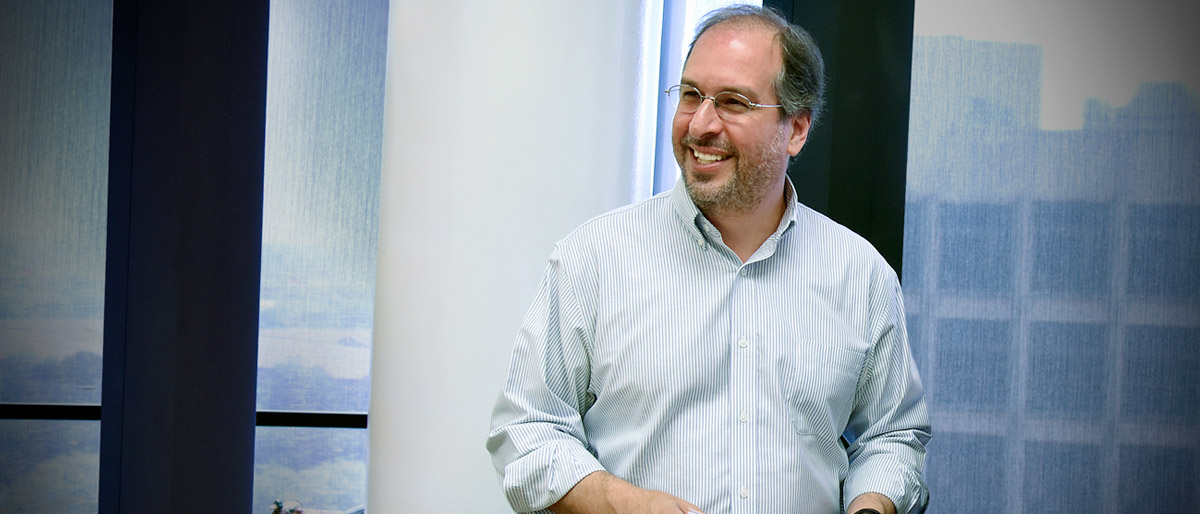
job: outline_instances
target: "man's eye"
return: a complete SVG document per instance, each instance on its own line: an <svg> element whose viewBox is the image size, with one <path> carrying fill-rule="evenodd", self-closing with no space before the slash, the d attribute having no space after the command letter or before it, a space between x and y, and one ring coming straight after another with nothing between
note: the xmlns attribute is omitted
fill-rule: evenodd
<svg viewBox="0 0 1200 514"><path fill-rule="evenodd" d="M721 99L720 103L722 107L732 112L744 112L749 111L751 107L748 100L732 95L727 95Z"/></svg>
<svg viewBox="0 0 1200 514"><path fill-rule="evenodd" d="M691 102L701 100L701 95L697 91L693 90L681 90L680 95L681 99Z"/></svg>

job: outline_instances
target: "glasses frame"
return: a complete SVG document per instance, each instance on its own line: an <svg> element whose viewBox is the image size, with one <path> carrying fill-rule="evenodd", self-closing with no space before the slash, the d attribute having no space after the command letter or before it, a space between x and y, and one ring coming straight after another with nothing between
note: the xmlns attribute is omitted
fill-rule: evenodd
<svg viewBox="0 0 1200 514"><path fill-rule="evenodd" d="M705 100L712 100L715 112L724 120L726 115L736 117L748 114L759 108L782 108L783 104L763 104L752 101L743 94L733 91L722 91L711 96L707 96L697 87L687 84L678 84L668 88L663 91L676 107L677 112L681 112L685 114L692 114L699 111ZM741 113L727 112L717 100L717 97L723 95L733 95L748 104L750 108L747 112ZM695 109L690 111L684 111L680 102L681 95L672 96L672 91L676 91L682 93L685 89L689 89L695 92L701 98Z"/></svg>

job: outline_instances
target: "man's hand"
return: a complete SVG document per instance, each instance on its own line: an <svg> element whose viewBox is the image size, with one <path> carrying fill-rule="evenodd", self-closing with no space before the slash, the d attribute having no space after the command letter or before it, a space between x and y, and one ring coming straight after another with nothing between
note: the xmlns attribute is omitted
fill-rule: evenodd
<svg viewBox="0 0 1200 514"><path fill-rule="evenodd" d="M892 501L886 496L878 493L868 492L860 495L854 499L846 510L847 514L853 514L857 512L861 509L871 508L877 511L881 514L896 514L896 509Z"/></svg>
<svg viewBox="0 0 1200 514"><path fill-rule="evenodd" d="M578 483L560 500L548 508L557 514L687 514L691 512L704 514L699 508L683 500L663 492L639 488L606 472L598 471L587 476Z"/></svg>

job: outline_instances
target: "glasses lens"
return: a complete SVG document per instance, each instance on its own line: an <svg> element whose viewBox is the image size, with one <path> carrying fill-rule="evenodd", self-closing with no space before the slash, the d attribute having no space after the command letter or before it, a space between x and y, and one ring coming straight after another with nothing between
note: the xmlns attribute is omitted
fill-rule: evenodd
<svg viewBox="0 0 1200 514"><path fill-rule="evenodd" d="M703 97L698 90L693 87L684 85L677 85L669 90L669 95L672 102L678 107L679 111L686 113L690 113L695 111L703 101Z"/></svg>
<svg viewBox="0 0 1200 514"><path fill-rule="evenodd" d="M752 107L751 102L744 96L740 94L732 92L723 92L715 95L714 101L719 110L727 114L739 115L748 113Z"/></svg>
<svg viewBox="0 0 1200 514"><path fill-rule="evenodd" d="M706 98L699 90L692 86L680 84L668 89L668 95L673 104L677 106L678 111L682 113L695 113ZM753 105L748 98L738 93L726 91L717 94L713 98L715 107L718 113L724 116L734 116L746 114L753 109Z"/></svg>

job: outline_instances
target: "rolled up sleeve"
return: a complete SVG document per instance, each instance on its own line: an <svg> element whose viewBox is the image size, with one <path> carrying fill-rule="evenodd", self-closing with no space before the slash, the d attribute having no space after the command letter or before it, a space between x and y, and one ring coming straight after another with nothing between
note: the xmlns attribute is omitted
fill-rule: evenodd
<svg viewBox="0 0 1200 514"><path fill-rule="evenodd" d="M556 247L551 256L534 302L525 317L515 343L506 382L492 413L492 427L486 446L501 477L502 488L512 508L518 512L539 512L563 497L572 487L589 474L603 469L587 442L582 417L594 399L589 393L591 331Z"/></svg>
<svg viewBox="0 0 1200 514"><path fill-rule="evenodd" d="M865 365L855 397L856 408L850 419L849 430L855 437L848 449L850 464L848 474L843 486L843 504L847 505L857 496L867 492L875 492L890 497L899 513L922 513L928 502L929 493L922 476L925 457L925 447L932 433L922 385L913 361L907 339L902 295L894 274L888 271L880 274L872 292L872 335L874 343Z"/></svg>

